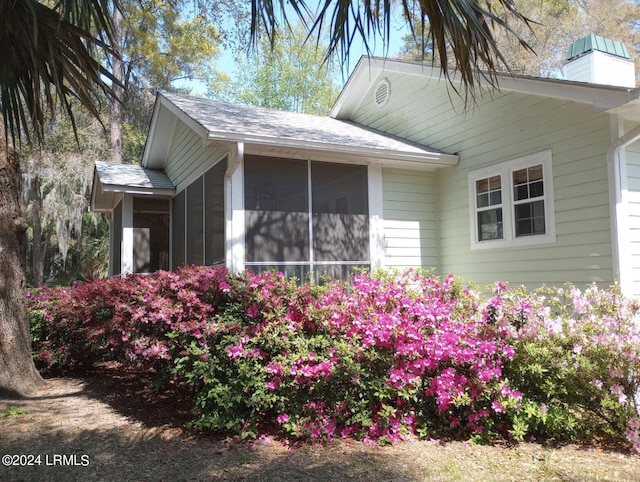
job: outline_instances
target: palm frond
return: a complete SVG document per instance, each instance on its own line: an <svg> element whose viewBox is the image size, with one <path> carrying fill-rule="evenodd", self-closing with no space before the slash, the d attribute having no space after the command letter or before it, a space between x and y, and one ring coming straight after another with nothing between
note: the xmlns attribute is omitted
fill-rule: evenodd
<svg viewBox="0 0 640 482"><path fill-rule="evenodd" d="M89 32L110 29L110 22L105 0L62 0L56 5L57 11L34 0L0 0L0 102L5 128L13 139L21 139L24 135L29 142L43 140L46 113L61 108L74 121L72 104L76 102L87 108L90 113L97 117L106 98L114 98L113 86L118 80L95 59L94 50L99 48L111 54L107 34L93 34Z"/></svg>
<svg viewBox="0 0 640 482"><path fill-rule="evenodd" d="M522 48L531 50L528 44L510 26L521 22L528 26L531 21L519 12L513 0L320 0L317 11L311 11L305 0L252 0L254 14L252 28L253 33L260 31L258 22L262 22L266 31L271 32L279 26L278 10L286 18L285 4L291 5L295 14L305 21L309 12L315 19L309 30L319 35L325 27L329 29L329 43L327 55L339 54L343 63L347 60L355 38L360 37L367 53L371 54L373 41L379 37L388 46L391 30L391 21L397 7L408 24L411 28L416 16L428 27L422 31L422 41L433 43L434 57L446 78L452 81L454 72L459 73L464 91L469 92L483 79L496 88L499 71L510 70L504 56L500 51L494 36L495 27L503 29L515 37Z"/></svg>

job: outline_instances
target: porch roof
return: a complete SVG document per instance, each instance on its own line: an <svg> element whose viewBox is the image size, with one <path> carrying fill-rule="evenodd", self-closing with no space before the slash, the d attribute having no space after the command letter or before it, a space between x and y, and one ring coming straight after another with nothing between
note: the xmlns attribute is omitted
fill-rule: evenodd
<svg viewBox="0 0 640 482"><path fill-rule="evenodd" d="M319 116L237 104L178 94L161 92L157 95L156 110L163 106L201 135L206 142L243 142L250 145L305 149L385 160L408 161L436 166L457 164L458 156L454 155L355 123L326 116ZM149 167L161 167L166 155L166 139L171 128L168 124L166 133L163 129L155 111L150 134L154 142L148 141L142 164Z"/></svg>
<svg viewBox="0 0 640 482"><path fill-rule="evenodd" d="M92 191L91 208L95 211L109 211L113 209L122 193L162 196L173 196L176 188L166 174L162 171L145 168L137 164L118 164L96 161L95 166Z"/></svg>

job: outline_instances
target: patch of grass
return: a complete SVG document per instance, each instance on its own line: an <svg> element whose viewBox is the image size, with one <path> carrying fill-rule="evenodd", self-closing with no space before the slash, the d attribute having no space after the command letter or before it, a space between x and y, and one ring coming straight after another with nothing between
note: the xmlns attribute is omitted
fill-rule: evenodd
<svg viewBox="0 0 640 482"><path fill-rule="evenodd" d="M22 407L9 407L3 410L0 410L0 417L20 417L27 414L30 411L26 408Z"/></svg>

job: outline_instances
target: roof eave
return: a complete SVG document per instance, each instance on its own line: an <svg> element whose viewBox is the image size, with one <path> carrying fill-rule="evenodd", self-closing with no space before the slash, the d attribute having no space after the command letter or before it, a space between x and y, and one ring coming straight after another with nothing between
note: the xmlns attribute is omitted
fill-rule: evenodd
<svg viewBox="0 0 640 482"><path fill-rule="evenodd" d="M499 89L563 99L592 104L597 111L604 111L624 105L640 97L640 89L602 85L568 81L563 79L541 78L500 72L497 76ZM435 65L399 60L362 56L340 94L329 115L337 119L350 119L364 98L362 91L366 93L382 72L411 74L439 80L447 80L439 67ZM454 70L449 70L449 80L455 83L460 82L460 75ZM486 89L492 87L480 77L479 86Z"/></svg>
<svg viewBox="0 0 640 482"><path fill-rule="evenodd" d="M175 189L165 188L150 188L146 187L116 184L102 184L102 192L109 193L118 193L133 194L148 195L170 197L175 195L176 191Z"/></svg>
<svg viewBox="0 0 640 482"><path fill-rule="evenodd" d="M389 150L363 147L354 147L310 141L289 140L281 138L274 138L258 136L235 135L216 133L210 133L209 142L240 142L271 147L301 149L318 151L340 155L345 155L375 160L398 161L405 161L430 164L434 167L443 166L452 166L457 164L460 156L443 153L426 151L422 153Z"/></svg>

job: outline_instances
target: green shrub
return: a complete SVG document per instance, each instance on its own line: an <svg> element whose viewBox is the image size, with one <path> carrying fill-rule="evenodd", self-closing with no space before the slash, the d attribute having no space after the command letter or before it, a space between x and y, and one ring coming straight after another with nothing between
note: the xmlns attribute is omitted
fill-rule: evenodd
<svg viewBox="0 0 640 482"><path fill-rule="evenodd" d="M637 303L625 300L615 287L605 291L592 287L582 292L573 287L526 292L497 282L493 296L484 296L450 276L442 279L419 272L358 274L348 283L327 280L324 284L298 283L276 273L234 275L225 269L188 266L176 271L87 282L63 290L44 289L30 298L35 356L43 370L66 371L89 366L96 361L110 359L157 372L159 381L173 379L190 384L195 392L193 427L252 436L264 431L277 432L288 438L319 439L346 437L393 441L411 436L510 437L520 441L529 436L568 440L606 436L629 440L640 452L640 424L637 414L640 342Z"/></svg>

